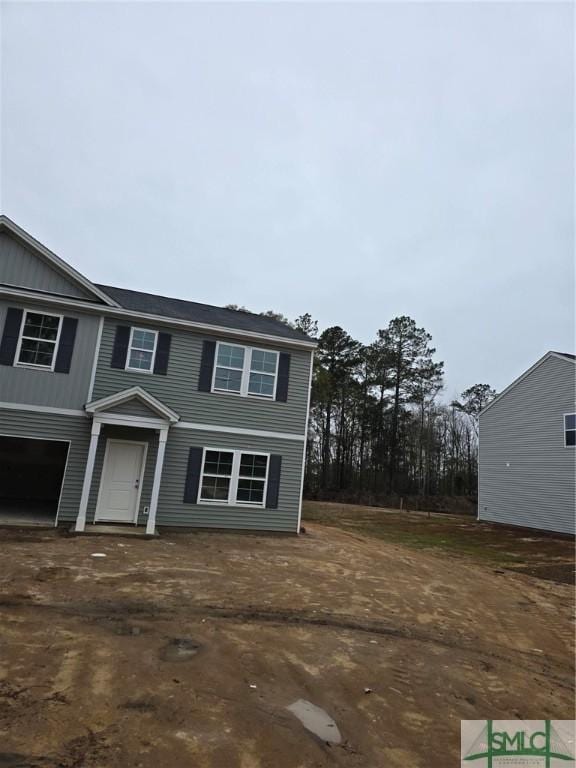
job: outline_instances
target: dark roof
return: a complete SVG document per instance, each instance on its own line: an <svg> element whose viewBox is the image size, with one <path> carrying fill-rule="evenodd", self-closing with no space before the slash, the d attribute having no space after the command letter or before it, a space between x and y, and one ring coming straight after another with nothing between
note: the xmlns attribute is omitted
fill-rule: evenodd
<svg viewBox="0 0 576 768"><path fill-rule="evenodd" d="M576 356L575 354L560 352L554 352L554 354L557 354L569 359L574 360L576 360Z"/></svg>
<svg viewBox="0 0 576 768"><path fill-rule="evenodd" d="M276 319L247 312L161 296L96 283L98 288L104 292L124 308L132 311L155 315L244 331L265 334L282 338L303 341L314 341L304 333L290 327Z"/></svg>

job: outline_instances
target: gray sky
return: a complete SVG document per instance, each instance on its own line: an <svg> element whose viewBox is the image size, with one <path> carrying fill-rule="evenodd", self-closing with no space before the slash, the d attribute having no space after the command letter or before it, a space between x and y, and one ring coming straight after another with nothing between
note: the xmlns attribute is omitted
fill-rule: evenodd
<svg viewBox="0 0 576 768"><path fill-rule="evenodd" d="M573 8L569 3L342 3L336 4L52 3L4 3L2 31L2 211L95 281L217 304L238 303L256 311L272 308L292 318L308 310L323 328L337 323L365 343L395 315L408 314L427 329L446 365L447 397L478 381L502 388L548 350L574 351Z"/></svg>

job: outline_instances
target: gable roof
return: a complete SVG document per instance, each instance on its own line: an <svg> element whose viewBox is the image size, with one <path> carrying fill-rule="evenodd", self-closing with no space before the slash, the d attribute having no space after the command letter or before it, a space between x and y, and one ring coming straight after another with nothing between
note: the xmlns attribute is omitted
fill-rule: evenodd
<svg viewBox="0 0 576 768"><path fill-rule="evenodd" d="M569 353L562 353L553 351L549 351L525 372L517 378L499 394L480 412L479 416L481 416L497 402L510 392L515 387L541 365L551 358L562 359L571 362L576 362L576 355Z"/></svg>
<svg viewBox="0 0 576 768"><path fill-rule="evenodd" d="M125 403L131 400L137 400L148 407L162 418L172 423L176 423L180 418L178 414L145 390L137 386L135 386L91 402L85 405L85 410L92 414L112 408Z"/></svg>
<svg viewBox="0 0 576 768"><path fill-rule="evenodd" d="M93 283L40 243L6 216L0 214L0 233L5 230L18 239L57 272L66 277L98 301L93 304L82 304L83 308L93 312L98 307L107 314L125 314L136 313L143 322L149 318L152 323L164 319L168 325L171 319L175 324L192 326L214 332L220 328L239 337L257 335L263 341L293 342L311 348L317 345L316 340L274 318L243 311L224 308L206 304ZM58 296L29 288L18 288L18 286L0 285L0 292L12 295L20 295L23 291L28 297L35 293L54 303L64 303L73 298L74 306L80 306L75 297Z"/></svg>
<svg viewBox="0 0 576 768"><path fill-rule="evenodd" d="M89 280L17 225L8 217L0 214L0 232L8 232L27 246L43 261L60 274L65 276L73 283L80 287L95 299L109 306L118 306L115 300L109 296Z"/></svg>
<svg viewBox="0 0 576 768"><path fill-rule="evenodd" d="M99 284L99 288L114 299L123 308L137 312L209 325L275 336L288 339L312 342L313 340L301 331L297 330L274 318L243 311L224 308L200 303Z"/></svg>

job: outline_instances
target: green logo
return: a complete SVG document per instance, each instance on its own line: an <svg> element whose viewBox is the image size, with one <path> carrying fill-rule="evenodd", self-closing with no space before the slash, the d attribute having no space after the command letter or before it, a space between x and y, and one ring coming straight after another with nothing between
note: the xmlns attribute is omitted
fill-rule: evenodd
<svg viewBox="0 0 576 768"><path fill-rule="evenodd" d="M537 764L550 768L552 760L574 761L574 756L549 720L542 721L542 730L533 730L524 728L513 731L495 729L493 720L487 720L480 733L463 757L464 761L487 760L486 768L493 768L495 758L512 757L510 758L526 757L542 759ZM502 765L504 761L497 760ZM518 720L518 725L523 724Z"/></svg>

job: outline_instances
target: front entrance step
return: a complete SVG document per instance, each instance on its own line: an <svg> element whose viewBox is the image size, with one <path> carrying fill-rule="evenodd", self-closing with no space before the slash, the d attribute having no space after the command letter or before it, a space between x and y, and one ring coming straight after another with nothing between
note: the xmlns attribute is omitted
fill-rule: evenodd
<svg viewBox="0 0 576 768"><path fill-rule="evenodd" d="M72 528L70 532L75 535L91 535L95 536L102 535L111 535L125 537L154 538L159 535L157 531L153 534L146 534L146 526L140 526L117 524L97 524L88 524L83 532L77 532Z"/></svg>

